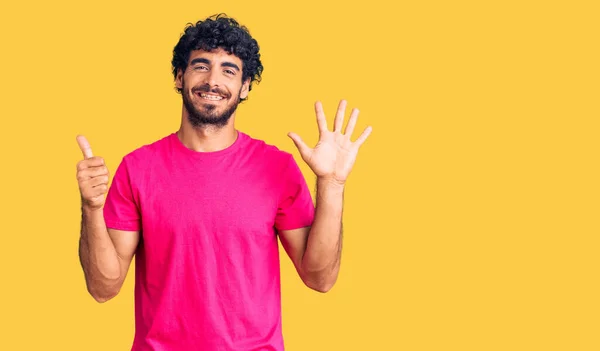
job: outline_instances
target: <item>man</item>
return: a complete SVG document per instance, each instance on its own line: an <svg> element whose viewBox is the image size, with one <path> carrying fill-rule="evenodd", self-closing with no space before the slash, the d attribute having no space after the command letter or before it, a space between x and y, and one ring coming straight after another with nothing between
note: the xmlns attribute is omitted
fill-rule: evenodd
<svg viewBox="0 0 600 351"><path fill-rule="evenodd" d="M175 84L183 99L181 126L179 130L151 144L140 147L123 158L108 190L108 171L102 158L93 156L85 136L76 137L85 159L78 163L77 177L82 198L82 223L79 253L88 291L99 302L105 302L118 294L135 253L135 313L136 329L132 350L284 350L281 321L278 237L304 283L316 291L327 292L334 284L338 275L342 243L342 208L344 187L360 146L372 130L368 127L354 143L350 139L359 112L355 108L343 133L342 126L347 102L341 101L335 118L333 131L329 131L321 103L315 105L320 138L315 148L309 148L297 134L288 134L317 178L316 209L307 185L292 155L236 130L234 124L237 105L248 97L252 82L259 81L262 68L257 42L233 19L218 15L188 26L175 48L172 62Z"/></svg>

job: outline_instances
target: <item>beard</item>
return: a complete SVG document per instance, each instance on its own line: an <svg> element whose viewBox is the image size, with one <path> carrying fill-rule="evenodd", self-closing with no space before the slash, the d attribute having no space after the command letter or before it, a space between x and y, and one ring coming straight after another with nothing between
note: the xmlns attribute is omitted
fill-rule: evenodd
<svg viewBox="0 0 600 351"><path fill-rule="evenodd" d="M232 98L231 94L220 89L211 89L209 85L207 84L192 88L188 93L184 82L182 94L183 103L188 115L188 120L194 128L208 126L208 125L220 128L226 125L233 114L236 110L238 105L241 101L240 96L241 92L241 88L237 95ZM201 92L209 92L218 94L222 96L227 100L231 99L231 103L225 106L225 110L220 113L217 112L217 106L211 103L202 103L202 109L198 109L194 104L189 95L199 93Z"/></svg>

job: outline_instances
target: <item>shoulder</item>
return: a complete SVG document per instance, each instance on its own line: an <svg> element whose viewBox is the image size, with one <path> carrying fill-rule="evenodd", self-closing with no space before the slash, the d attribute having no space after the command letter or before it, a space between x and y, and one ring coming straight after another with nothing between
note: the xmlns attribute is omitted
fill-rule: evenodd
<svg viewBox="0 0 600 351"><path fill-rule="evenodd" d="M123 164L136 166L143 165L147 165L151 160L155 159L156 155L162 151L167 149L170 144L172 137L176 134L172 133L152 142L147 143L142 145L135 149L125 154L122 159Z"/></svg>
<svg viewBox="0 0 600 351"><path fill-rule="evenodd" d="M277 146L260 139L253 137L247 134L241 133L246 140L244 150L256 158L260 158L271 165L276 165L280 168L286 168L290 162L294 162L294 158L291 153L281 149Z"/></svg>

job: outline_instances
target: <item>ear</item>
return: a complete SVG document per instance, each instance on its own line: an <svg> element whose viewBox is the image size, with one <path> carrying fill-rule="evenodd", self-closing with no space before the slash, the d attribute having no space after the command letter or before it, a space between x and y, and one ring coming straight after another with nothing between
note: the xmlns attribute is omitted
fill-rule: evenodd
<svg viewBox="0 0 600 351"><path fill-rule="evenodd" d="M183 87L183 71L180 69L178 69L175 81L176 86L178 89L182 89Z"/></svg>
<svg viewBox="0 0 600 351"><path fill-rule="evenodd" d="M250 82L251 82L251 78L248 78L243 82L240 94L240 98L243 99L244 99L248 96L249 92Z"/></svg>

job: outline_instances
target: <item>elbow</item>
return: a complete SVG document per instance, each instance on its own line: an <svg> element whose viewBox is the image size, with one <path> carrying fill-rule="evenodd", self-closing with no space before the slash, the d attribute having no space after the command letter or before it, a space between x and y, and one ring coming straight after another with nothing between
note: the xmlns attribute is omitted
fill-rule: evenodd
<svg viewBox="0 0 600 351"><path fill-rule="evenodd" d="M301 272L301 276L302 280L307 287L315 291L322 293L326 293L330 291L334 286L337 280L339 271L339 263L332 267L326 267L322 268L314 269L315 267L310 268L306 266L302 267Z"/></svg>
<svg viewBox="0 0 600 351"><path fill-rule="evenodd" d="M92 295L92 296L96 302L100 303L104 303L110 300L117 295L111 295L103 296L99 295L95 294L97 295Z"/></svg>
<svg viewBox="0 0 600 351"><path fill-rule="evenodd" d="M107 293L102 294L94 293L90 293L96 302L100 303L104 303L110 300L118 295L118 292L114 292L116 293L112 293L106 294Z"/></svg>
<svg viewBox="0 0 600 351"><path fill-rule="evenodd" d="M303 279L304 284L311 289L318 292L322 293L326 293L330 291L334 286L337 280L337 276L324 277L315 276Z"/></svg>
<svg viewBox="0 0 600 351"><path fill-rule="evenodd" d="M336 284L332 283L330 284L326 284L320 283L322 284L316 284L306 285L311 289L320 293L326 293L330 291L333 287Z"/></svg>
<svg viewBox="0 0 600 351"><path fill-rule="evenodd" d="M88 285L88 293L93 297L96 302L100 303L104 303L112 299L118 295L120 291L120 286L116 283L105 286L97 287Z"/></svg>

